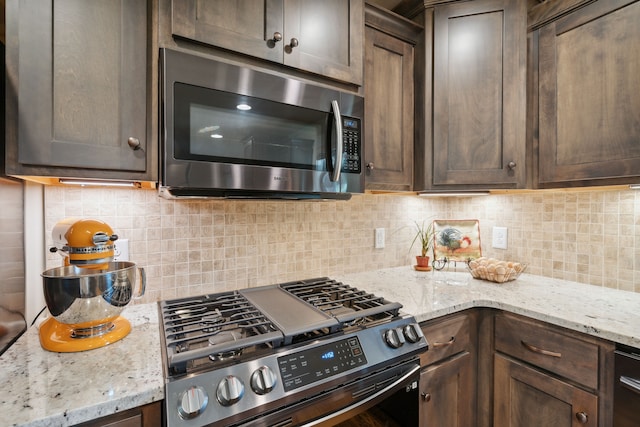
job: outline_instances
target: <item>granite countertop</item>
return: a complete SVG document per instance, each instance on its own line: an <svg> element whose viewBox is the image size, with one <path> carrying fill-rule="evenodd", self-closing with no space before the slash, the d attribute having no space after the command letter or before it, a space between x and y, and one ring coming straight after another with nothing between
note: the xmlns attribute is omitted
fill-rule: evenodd
<svg viewBox="0 0 640 427"><path fill-rule="evenodd" d="M403 304L403 311L413 315L421 322L472 307L484 307L500 309L530 317L615 342L640 348L640 293L617 290L551 278L523 274L516 280L500 284L472 278L468 272L445 272L441 271L419 272L410 267L398 267L333 278Z"/></svg>
<svg viewBox="0 0 640 427"><path fill-rule="evenodd" d="M57 353L46 351L41 347L37 327L32 327L11 347L0 357L0 406L2 410L1 426L65 426L72 425L164 399L164 378L160 350L160 340L157 303L128 306L121 314L132 324L132 331L121 340L101 348L75 353Z"/></svg>
<svg viewBox="0 0 640 427"><path fill-rule="evenodd" d="M164 399L164 378L162 366L157 303L128 306L121 314L132 323L132 332L124 339L103 348L77 353L53 353L41 349L37 328L31 327L0 359L0 404L3 410L2 425L47 426L68 426ZM420 322L474 307L490 307L520 314L612 341L640 348L640 293L625 292L560 280L523 274L516 281L500 284L473 279L467 272L418 272L407 266L332 277L337 280L403 304L403 311L413 315Z"/></svg>

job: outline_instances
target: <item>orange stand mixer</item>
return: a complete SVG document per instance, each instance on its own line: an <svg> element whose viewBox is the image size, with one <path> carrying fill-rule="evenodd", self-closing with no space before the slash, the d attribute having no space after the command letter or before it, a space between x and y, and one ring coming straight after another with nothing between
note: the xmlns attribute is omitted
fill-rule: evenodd
<svg viewBox="0 0 640 427"><path fill-rule="evenodd" d="M136 282L136 275L139 270L139 288L135 298L141 297L144 293L146 285L144 270L129 262L113 262L115 243L118 237L107 223L98 220L69 218L56 223L52 231L54 246L50 250L61 254L64 259L64 266L47 270L42 273L44 297L51 316L41 324L39 331L41 346L47 350L58 352L74 352L87 350L104 346L124 338L131 330L131 324L119 314L133 297L133 286Z"/></svg>

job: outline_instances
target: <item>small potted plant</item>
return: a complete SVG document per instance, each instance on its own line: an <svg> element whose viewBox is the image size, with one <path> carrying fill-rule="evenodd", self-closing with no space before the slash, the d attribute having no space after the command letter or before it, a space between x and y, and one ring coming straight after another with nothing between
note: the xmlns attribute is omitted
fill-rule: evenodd
<svg viewBox="0 0 640 427"><path fill-rule="evenodd" d="M419 223L416 220L415 224L416 228L416 234L412 242L411 249L417 241L420 241L421 247L421 255L416 255L417 268L422 269L428 269L430 257L426 254L432 249L434 241L434 231L432 221L425 225L425 222Z"/></svg>

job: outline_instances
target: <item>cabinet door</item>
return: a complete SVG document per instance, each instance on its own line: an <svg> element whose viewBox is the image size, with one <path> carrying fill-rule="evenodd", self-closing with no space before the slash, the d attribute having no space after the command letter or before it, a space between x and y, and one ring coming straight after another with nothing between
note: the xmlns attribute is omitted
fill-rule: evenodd
<svg viewBox="0 0 640 427"><path fill-rule="evenodd" d="M339 80L358 84L362 84L363 72L364 19L363 0L285 0L284 29L284 64Z"/></svg>
<svg viewBox="0 0 640 427"><path fill-rule="evenodd" d="M598 426L598 400L597 396L524 365L496 354L494 360L494 425L502 427L537 427L544 426L565 427Z"/></svg>
<svg viewBox="0 0 640 427"><path fill-rule="evenodd" d="M172 0L171 22L173 35L279 63L334 79L361 85L363 72L364 9L362 0L215 0Z"/></svg>
<svg viewBox="0 0 640 427"><path fill-rule="evenodd" d="M162 402L155 402L149 404L120 412L80 424L78 427L156 427L162 425Z"/></svg>
<svg viewBox="0 0 640 427"><path fill-rule="evenodd" d="M507 188L525 185L526 25L526 1L478 0L436 7L434 11L433 96L433 186L484 185Z"/></svg>
<svg viewBox="0 0 640 427"><path fill-rule="evenodd" d="M368 190L390 190L411 191L413 186L414 103L413 92L413 45L366 26L365 41L365 115L365 134L366 138L364 162L367 167L365 182Z"/></svg>
<svg viewBox="0 0 640 427"><path fill-rule="evenodd" d="M147 170L147 150L132 150L128 141L133 137L145 148L147 137L147 25L147 3L143 1L102 1L65 0L54 1L20 0L7 7L12 20L6 31L18 41L14 56L8 55L9 85L18 102L17 148L8 146L8 150L16 150L17 166L7 164L7 170L25 174L20 165L43 166L44 175L60 176L52 167L142 172Z"/></svg>
<svg viewBox="0 0 640 427"><path fill-rule="evenodd" d="M426 367L422 372L420 378L420 409L419 414L421 427L474 427L476 423L475 389L473 357L467 351L443 362Z"/></svg>
<svg viewBox="0 0 640 427"><path fill-rule="evenodd" d="M181 37L224 48L249 55L277 62L282 62L284 41L283 36L283 0L174 0L170 3L172 7L171 16L172 34Z"/></svg>
<svg viewBox="0 0 640 427"><path fill-rule="evenodd" d="M539 180L541 184L613 178L630 178L640 176L640 90L640 2L625 0L595 2L539 29Z"/></svg>

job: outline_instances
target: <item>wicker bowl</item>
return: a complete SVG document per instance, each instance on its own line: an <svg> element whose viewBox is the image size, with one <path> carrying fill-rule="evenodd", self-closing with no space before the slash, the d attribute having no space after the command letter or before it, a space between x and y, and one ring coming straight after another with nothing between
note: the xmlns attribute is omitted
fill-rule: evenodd
<svg viewBox="0 0 640 427"><path fill-rule="evenodd" d="M477 259L469 261L467 265L472 277L497 283L502 283L517 279L520 274L526 269L526 264L518 262L502 261L492 258L481 257Z"/></svg>

